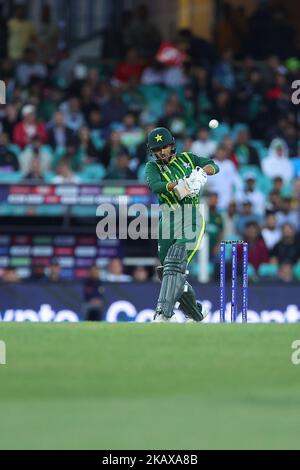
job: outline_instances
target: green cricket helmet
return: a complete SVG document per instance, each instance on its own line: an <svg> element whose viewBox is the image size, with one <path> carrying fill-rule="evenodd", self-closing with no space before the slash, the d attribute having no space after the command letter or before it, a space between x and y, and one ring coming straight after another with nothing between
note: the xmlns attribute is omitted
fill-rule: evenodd
<svg viewBox="0 0 300 470"><path fill-rule="evenodd" d="M157 127L151 131L148 135L147 142L147 149L150 155L156 158L155 151L160 149L168 145L172 145L172 155L176 152L175 144L175 140L171 132L167 128L161 127Z"/></svg>

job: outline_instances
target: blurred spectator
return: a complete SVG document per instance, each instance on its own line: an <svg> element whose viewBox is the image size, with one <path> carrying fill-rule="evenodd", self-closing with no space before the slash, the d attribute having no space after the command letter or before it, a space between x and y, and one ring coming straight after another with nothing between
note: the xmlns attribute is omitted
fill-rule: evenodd
<svg viewBox="0 0 300 470"><path fill-rule="evenodd" d="M255 188L256 182L255 173L248 172L244 177L245 182L244 184L244 188L241 194L241 201L247 200L251 202L254 213L262 215L265 211L265 197L263 193Z"/></svg>
<svg viewBox="0 0 300 470"><path fill-rule="evenodd" d="M124 101L122 94L121 89L117 84L113 83L113 86L111 87L111 91L109 99L102 105L101 109L103 120L104 127L113 123L120 122L128 111L128 105Z"/></svg>
<svg viewBox="0 0 300 470"><path fill-rule="evenodd" d="M220 88L225 89L232 91L235 89L235 76L233 64L233 55L231 49L228 49L221 54L220 61L216 64L213 73L213 81L216 88Z"/></svg>
<svg viewBox="0 0 300 470"><path fill-rule="evenodd" d="M61 267L58 261L59 260L53 259L51 262L51 263L47 270L47 280L51 282L60 282L61 280Z"/></svg>
<svg viewBox="0 0 300 470"><path fill-rule="evenodd" d="M224 239L231 238L234 234L235 236L236 225L238 217L237 205L235 200L233 200L229 202L226 213L224 215Z"/></svg>
<svg viewBox="0 0 300 470"><path fill-rule="evenodd" d="M50 5L44 4L41 9L41 13L40 20L37 33L39 50L42 51L43 56L42 57L46 60L51 59L56 51L58 38L58 30L57 26L53 23L52 18L52 13Z"/></svg>
<svg viewBox="0 0 300 470"><path fill-rule="evenodd" d="M250 144L250 136L249 131L245 128L243 128L238 131L235 147L235 153L238 159L240 165L255 165L260 167L260 162L257 150Z"/></svg>
<svg viewBox="0 0 300 470"><path fill-rule="evenodd" d="M118 64L114 74L114 77L118 80L123 83L128 83L131 78L136 77L139 81L143 70L143 66L139 57L136 49L133 47L127 50L127 52L124 60Z"/></svg>
<svg viewBox="0 0 300 470"><path fill-rule="evenodd" d="M21 172L25 174L30 172L32 167L32 160L35 159L40 161L40 166L42 173L50 170L52 162L51 159L51 154L46 146L42 145L42 141L38 135L33 137L33 138L30 144L26 146L24 150L20 153L19 158Z"/></svg>
<svg viewBox="0 0 300 470"><path fill-rule="evenodd" d="M149 280L149 274L147 270L144 266L138 266L133 270L132 277L133 277L133 281L138 282L145 282Z"/></svg>
<svg viewBox="0 0 300 470"><path fill-rule="evenodd" d="M26 180L30 180L35 183L40 183L44 181L45 180L44 175L44 173L42 169L41 160L38 156L34 156L31 160L29 165L29 169L28 173L25 173L23 179Z"/></svg>
<svg viewBox="0 0 300 470"><path fill-rule="evenodd" d="M3 274L1 278L0 277L0 281L4 282L13 283L17 283L21 280L15 268L11 267L5 269Z"/></svg>
<svg viewBox="0 0 300 470"><path fill-rule="evenodd" d="M55 67L53 71L52 76L58 86L65 88L69 87L72 84L74 67L75 66L74 61L71 56L69 50L65 48L66 49L60 49L58 52L57 62L55 63Z"/></svg>
<svg viewBox="0 0 300 470"><path fill-rule="evenodd" d="M114 162L117 157L120 153L126 153L127 151L126 147L125 146L121 144L121 133L117 131L112 131L110 135L107 140L106 144L103 148L100 153L100 163L101 163L106 167L107 167Z"/></svg>
<svg viewBox="0 0 300 470"><path fill-rule="evenodd" d="M300 245L297 239L295 230L293 226L289 224L284 224L282 228L282 237L280 241L276 244L271 252L271 263L281 264L284 262L295 264L300 258Z"/></svg>
<svg viewBox="0 0 300 470"><path fill-rule="evenodd" d="M19 164L18 159L16 155L11 148L9 144L8 134L4 133L0 133L0 171L3 172L3 171L8 172L17 171L19 168Z"/></svg>
<svg viewBox="0 0 300 470"><path fill-rule="evenodd" d="M45 274L45 266L42 264L37 264L32 266L31 275L29 279L29 280L34 282L45 281L47 280L47 278Z"/></svg>
<svg viewBox="0 0 300 470"><path fill-rule="evenodd" d="M197 64L203 64L208 67L215 61L216 57L216 52L214 46L203 38L195 36L191 30L187 28L181 28L178 33L178 42L182 51L185 51L188 56Z"/></svg>
<svg viewBox="0 0 300 470"><path fill-rule="evenodd" d="M115 159L111 165L110 168L107 173L106 178L107 179L123 180L127 180L136 179L136 173L132 170L130 168L130 159L129 155L126 151L124 152L120 152Z"/></svg>
<svg viewBox="0 0 300 470"><path fill-rule="evenodd" d="M223 219L221 213L217 210L218 202L218 194L213 192L209 192L207 201L209 212L209 216L206 227L206 231L209 236L210 255L211 259L218 255L219 245L223 237L223 227L224 229Z"/></svg>
<svg viewBox="0 0 300 470"><path fill-rule="evenodd" d="M251 222L255 222L258 226L262 220L260 215L256 213L255 212L254 214L252 202L246 199L242 202L242 206L236 223L236 232L241 235L243 234L247 225Z"/></svg>
<svg viewBox="0 0 300 470"><path fill-rule="evenodd" d="M269 212L275 213L281 210L282 201L281 198L280 192L277 190L272 190L269 194L268 201L267 199L266 206L266 211Z"/></svg>
<svg viewBox="0 0 300 470"><path fill-rule="evenodd" d="M54 150L65 148L69 144L75 140L76 135L74 131L66 126L65 123L64 114L60 111L56 111L53 116L53 120L49 125L48 133L49 139L49 143Z"/></svg>
<svg viewBox="0 0 300 470"><path fill-rule="evenodd" d="M227 157L226 149L220 145L217 149L214 157L216 164L220 167L220 172L212 178L208 179L207 187L209 191L218 193L219 209L227 209L229 202L233 199L234 193L240 194L242 187L242 183L239 176L237 171L234 165Z"/></svg>
<svg viewBox="0 0 300 470"><path fill-rule="evenodd" d="M288 149L285 143L282 139L274 139L271 143L269 149L268 156L262 160L262 169L266 176L273 178L277 176L281 176L285 182L289 182L293 175L293 167L291 162L288 156Z"/></svg>
<svg viewBox="0 0 300 470"><path fill-rule="evenodd" d="M18 82L22 87L26 87L32 84L33 80L42 79L46 79L47 75L47 69L44 63L38 61L37 55L36 51L32 48L26 48L24 54L24 56L21 62L17 65L16 72L16 77Z"/></svg>
<svg viewBox="0 0 300 470"><path fill-rule="evenodd" d="M144 133L141 128L137 126L136 118L134 113L127 113L124 117L122 121L122 127L120 131L120 139L121 143L133 153L135 152L137 145L141 144L145 139Z"/></svg>
<svg viewBox="0 0 300 470"><path fill-rule="evenodd" d="M14 15L8 22L8 57L14 60L18 60L22 58L24 50L34 41L35 37L35 32L34 27L31 21L25 19L25 6L21 4L17 4L15 7Z"/></svg>
<svg viewBox="0 0 300 470"><path fill-rule="evenodd" d="M145 67L142 73L141 79L141 83L145 85L162 85L164 82L165 65L161 63L156 60L153 60L149 65Z"/></svg>
<svg viewBox="0 0 300 470"><path fill-rule="evenodd" d="M6 133L7 133L8 136L10 141L14 140L13 139L13 131L18 121L18 110L16 105L14 104L7 104L5 108L5 113L3 118L0 123L0 129L2 126L2 131Z"/></svg>
<svg viewBox="0 0 300 470"><path fill-rule="evenodd" d="M269 256L267 248L263 239L261 236L260 230L258 224L254 222L248 222L245 228L243 239L245 241L248 243L248 255L249 263L251 263L256 271L262 263L269 263Z"/></svg>
<svg viewBox="0 0 300 470"><path fill-rule="evenodd" d="M57 173L54 177L52 181L55 184L73 183L76 184L80 183L80 177L73 172L72 170L70 160L65 157L63 157L59 163L56 172Z"/></svg>
<svg viewBox="0 0 300 470"><path fill-rule="evenodd" d="M299 218L298 214L296 210L292 208L292 198L290 197L284 197L282 200L282 206L281 210L277 212L276 217L279 228L286 224L289 224L293 226L296 231L299 229Z"/></svg>
<svg viewBox="0 0 300 470"><path fill-rule="evenodd" d="M231 124L233 120L233 115L234 109L232 103L231 94L227 90L223 89L221 91L215 92L214 97L214 101L213 106L211 111L211 115L217 120L224 123Z"/></svg>
<svg viewBox="0 0 300 470"><path fill-rule="evenodd" d="M36 121L35 108L33 105L28 104L24 106L21 113L22 121L17 124L14 128L13 133L13 142L23 149L26 145L30 143L35 136L39 136L43 143L47 143L48 137L47 132L44 123Z"/></svg>
<svg viewBox="0 0 300 470"><path fill-rule="evenodd" d="M199 156L210 157L215 153L217 146L216 142L210 138L210 136L209 131L207 127L201 127L198 132L197 137L197 138L193 143L191 148L191 152L192 152Z"/></svg>
<svg viewBox="0 0 300 470"><path fill-rule="evenodd" d="M237 52L239 48L238 37L236 33L235 22L235 14L234 7L226 2L222 2L221 7L220 14L216 25L216 29L215 33L216 37L216 44L219 50L222 51L229 49L231 49Z"/></svg>
<svg viewBox="0 0 300 470"><path fill-rule="evenodd" d="M120 258L113 258L109 263L107 269L106 279L105 280L109 282L128 282L132 281L132 277L128 275L123 272L124 268L122 262Z"/></svg>
<svg viewBox="0 0 300 470"><path fill-rule="evenodd" d="M287 262L283 262L279 267L279 269L277 275L278 280L284 283L287 283L292 282L296 279L294 277L292 264Z"/></svg>
<svg viewBox="0 0 300 470"><path fill-rule="evenodd" d="M277 192L280 194L282 194L284 186L284 182L282 177L280 176L278 176L274 178L273 181L272 191L276 191Z"/></svg>
<svg viewBox="0 0 300 470"><path fill-rule="evenodd" d="M278 228L277 221L275 214L271 213L269 213L266 218L266 222L264 227L262 230L262 236L269 251L273 249L273 248L279 241L281 237L281 230Z"/></svg>
<svg viewBox="0 0 300 470"><path fill-rule="evenodd" d="M79 98L75 96L72 96L60 106L60 110L61 110L64 116L65 123L68 128L76 132L84 125L84 117L81 111Z"/></svg>
<svg viewBox="0 0 300 470"><path fill-rule="evenodd" d="M237 168L239 167L239 163L236 155L235 154L234 147L234 143L233 139L230 135L226 135L223 139L222 144L226 151L228 158L235 166Z"/></svg>
<svg viewBox="0 0 300 470"><path fill-rule="evenodd" d="M83 291L84 300L85 304L84 306L85 316L85 320L90 321L99 321L103 320L103 297L104 289L102 283L100 279L100 275L99 268L95 265L90 267L87 278L84 283Z"/></svg>
<svg viewBox="0 0 300 470"><path fill-rule="evenodd" d="M80 161L81 165L89 164L98 162L99 158L99 152L95 145L94 145L93 141L91 137L90 131L88 127L82 127L79 132L79 145Z"/></svg>

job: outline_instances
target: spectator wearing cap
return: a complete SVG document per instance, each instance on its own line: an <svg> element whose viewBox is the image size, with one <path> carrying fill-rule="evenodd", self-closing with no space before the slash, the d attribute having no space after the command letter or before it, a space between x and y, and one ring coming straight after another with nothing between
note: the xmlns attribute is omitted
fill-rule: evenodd
<svg viewBox="0 0 300 470"><path fill-rule="evenodd" d="M216 142L212 139L210 137L209 131L207 127L203 126L199 130L197 134L197 138L193 143L191 148L191 152L196 154L197 155L206 157L210 157L215 153L217 146Z"/></svg>
<svg viewBox="0 0 300 470"><path fill-rule="evenodd" d="M241 195L241 199L250 201L252 205L254 213L262 215L265 211L265 197L262 192L255 188L256 182L256 175L252 172L248 172L245 176L244 190Z"/></svg>
<svg viewBox="0 0 300 470"><path fill-rule="evenodd" d="M270 178L273 178L277 176L281 176L285 183L289 183L293 176L293 165L289 159L287 146L282 139L277 138L273 139L270 145L268 155L265 159L262 160L262 167L264 174Z"/></svg>
<svg viewBox="0 0 300 470"><path fill-rule="evenodd" d="M44 123L37 121L35 111L35 107L29 104L24 106L21 113L22 121L16 124L13 131L13 139L14 143L18 145L22 149L24 149L26 145L30 144L33 138L37 136L41 139L42 143L46 143L48 139L48 135Z"/></svg>

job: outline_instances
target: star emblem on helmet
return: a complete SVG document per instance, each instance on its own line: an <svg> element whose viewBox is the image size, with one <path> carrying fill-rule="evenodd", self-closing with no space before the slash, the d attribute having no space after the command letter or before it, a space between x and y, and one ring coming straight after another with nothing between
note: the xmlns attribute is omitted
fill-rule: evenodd
<svg viewBox="0 0 300 470"><path fill-rule="evenodd" d="M163 136L159 134L156 134L155 138L156 142L157 142L161 141L162 143L163 139Z"/></svg>

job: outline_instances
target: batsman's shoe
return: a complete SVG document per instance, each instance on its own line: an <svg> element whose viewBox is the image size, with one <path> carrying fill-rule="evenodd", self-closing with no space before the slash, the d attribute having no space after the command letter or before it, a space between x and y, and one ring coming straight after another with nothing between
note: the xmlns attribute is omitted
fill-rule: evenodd
<svg viewBox="0 0 300 470"><path fill-rule="evenodd" d="M161 313L157 313L159 312L155 313L154 317L153 318L153 322L170 322L170 318L167 317Z"/></svg>
<svg viewBox="0 0 300 470"><path fill-rule="evenodd" d="M201 312L201 314L200 314L202 318L198 320L192 319L194 318L188 317L186 315L186 319L185 323L199 323L203 321L209 314L209 309L206 307L202 307ZM201 305L198 301L197 303L197 306Z"/></svg>

